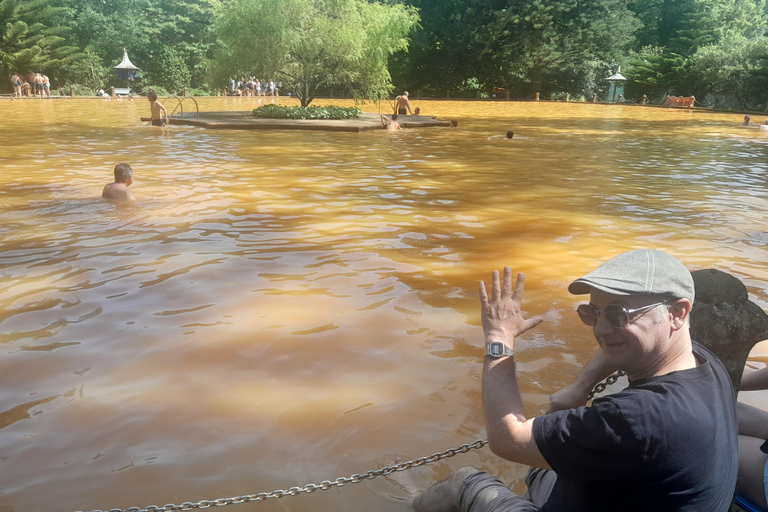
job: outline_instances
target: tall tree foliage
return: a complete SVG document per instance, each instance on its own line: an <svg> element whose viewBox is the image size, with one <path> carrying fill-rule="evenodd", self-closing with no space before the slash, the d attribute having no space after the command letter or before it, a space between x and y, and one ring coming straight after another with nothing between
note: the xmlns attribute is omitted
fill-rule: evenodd
<svg viewBox="0 0 768 512"><path fill-rule="evenodd" d="M256 75L261 78L284 81L284 88L294 93L306 107L320 89L343 86L357 98L372 99L382 97L391 91L390 75L387 66L389 55L407 47L407 35L419 20L414 8L398 4L389 5L363 0L233 0L224 5L214 24L214 32L222 43L212 61L212 75L220 84L229 75Z"/></svg>
<svg viewBox="0 0 768 512"><path fill-rule="evenodd" d="M67 39L70 29L66 26L61 26L60 21L66 15L67 9L53 5L47 0L0 0L0 67L6 75L10 71L30 72L28 71L39 71L51 75L55 79L55 73L83 57L78 48L68 43Z"/></svg>
<svg viewBox="0 0 768 512"><path fill-rule="evenodd" d="M413 0L422 10L424 31L414 37L414 46L407 57L396 61L396 65L407 70L398 72L398 77L409 74L420 81L417 85L439 88L435 81L440 79L449 89L474 79L481 83L481 87L489 91L495 86L502 86L529 94L556 90L576 92L595 87L597 77L603 77L621 58L633 41L633 34L640 25L633 13L628 10L626 0L593 0L586 2L571 0L535 0L528 2L516 0ZM437 69L444 64L444 72Z"/></svg>
<svg viewBox="0 0 768 512"><path fill-rule="evenodd" d="M482 52L487 44L477 35L483 28L494 21L494 13L505 5L505 0L411 0L411 4L419 9L422 27L413 34L408 52L397 52L391 60L394 81L403 89L418 90L428 95L443 95L448 92L455 93L467 88L468 84L477 84L484 89L503 82L507 63L503 56Z"/></svg>
<svg viewBox="0 0 768 512"><path fill-rule="evenodd" d="M487 42L486 51L500 52L513 64L512 75L530 82L534 91L546 90L546 81L568 83L569 77L583 72L578 68L591 61L601 61L609 65L618 61L632 43L639 24L633 13L628 10L626 0L595 0L588 2L578 2L574 0L534 0L530 2L518 2L510 0L504 10L497 12L495 22L487 27L485 35Z"/></svg>
<svg viewBox="0 0 768 512"><path fill-rule="evenodd" d="M213 15L219 4L219 0L108 0L61 0L69 3L73 14L70 21L76 38L81 47L88 47L101 58L103 65L109 68L119 62L126 47L136 66L150 71L150 78L159 61L168 57L169 53L182 60L190 75L192 85L200 86L204 80L203 63L208 54L211 42L207 37Z"/></svg>

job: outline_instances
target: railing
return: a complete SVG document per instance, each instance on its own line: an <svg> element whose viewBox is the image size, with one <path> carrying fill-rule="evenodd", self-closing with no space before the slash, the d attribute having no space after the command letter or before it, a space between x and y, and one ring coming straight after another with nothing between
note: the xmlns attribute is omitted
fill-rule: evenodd
<svg viewBox="0 0 768 512"><path fill-rule="evenodd" d="M192 100L196 107L196 119L199 120L199 106L196 100L192 96L179 97L175 95L172 95L165 99L167 100L176 99L178 103L176 105L173 111L168 117L172 117L176 112L176 111L180 109L181 118L184 118L184 111L183 102L186 100Z"/></svg>

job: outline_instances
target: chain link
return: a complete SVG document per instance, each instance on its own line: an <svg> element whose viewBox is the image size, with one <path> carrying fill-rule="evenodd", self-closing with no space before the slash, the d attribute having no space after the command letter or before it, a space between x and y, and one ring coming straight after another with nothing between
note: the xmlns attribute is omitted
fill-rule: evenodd
<svg viewBox="0 0 768 512"><path fill-rule="evenodd" d="M229 498L222 498L211 501L205 500L196 503L186 502L179 505L173 504L167 504L162 507L151 505L145 508L133 507L126 509L111 509L105 512L166 512L185 511L252 502L262 501L297 495L303 493L310 493L320 490L326 490L336 487L342 487L350 483L358 483L364 480L371 480L381 476L428 464L446 458L475 449L481 448L487 444L488 440L478 440L473 443L464 444L456 448L452 448L445 451L394 465L368 471L362 474L354 474L348 477L340 477L332 481L326 480L316 484L311 483L301 487L292 487L286 490L275 490L271 492L266 492ZM89 512L104 512L100 510L93 510Z"/></svg>
<svg viewBox="0 0 768 512"><path fill-rule="evenodd" d="M597 384L589 394L587 398L587 401L591 400L595 395L603 392L608 386L616 383L620 377L625 376L626 372L621 370L611 374L602 382Z"/></svg>
<svg viewBox="0 0 768 512"><path fill-rule="evenodd" d="M488 442L487 440L477 440L473 443L469 443L438 453L374 470L370 470L362 474L354 474L348 477L340 477L335 480L326 480L316 484L312 483L299 487L292 487L286 490L274 490L274 491L228 498L222 498L211 501L203 500L195 503L191 502L184 502L179 505L173 504L167 504L162 507L151 505L145 508L133 507L125 509L114 508L105 512L162 512L187 511L198 509L202 510L215 507L276 499L288 496L295 496L302 493L312 493L319 490L328 490L334 487L342 487L350 483L356 483L412 468L425 465L475 449L479 449L485 446ZM603 382L597 384L588 396L587 401L591 400L595 394L601 393L610 385L614 384L622 376L627 375L622 370L609 375ZM100 510L93 510L89 512L104 512Z"/></svg>

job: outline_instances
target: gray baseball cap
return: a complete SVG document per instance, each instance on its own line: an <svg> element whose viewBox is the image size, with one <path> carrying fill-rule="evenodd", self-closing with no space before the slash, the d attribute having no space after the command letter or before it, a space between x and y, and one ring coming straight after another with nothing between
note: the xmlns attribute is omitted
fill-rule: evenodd
<svg viewBox="0 0 768 512"><path fill-rule="evenodd" d="M616 295L665 295L676 298L687 298L693 303L695 293L693 279L689 270L679 261L667 253L651 249L637 249L619 255L609 260L593 271L571 283L568 288L571 293L577 295L590 293L592 288Z"/></svg>

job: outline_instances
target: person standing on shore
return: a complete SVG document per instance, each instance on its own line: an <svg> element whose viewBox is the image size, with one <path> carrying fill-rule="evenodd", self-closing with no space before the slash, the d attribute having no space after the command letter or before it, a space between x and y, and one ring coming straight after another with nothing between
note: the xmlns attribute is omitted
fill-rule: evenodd
<svg viewBox="0 0 768 512"><path fill-rule="evenodd" d="M13 97L21 97L22 93L22 80L18 73L14 71L10 76L10 80L14 90Z"/></svg>

